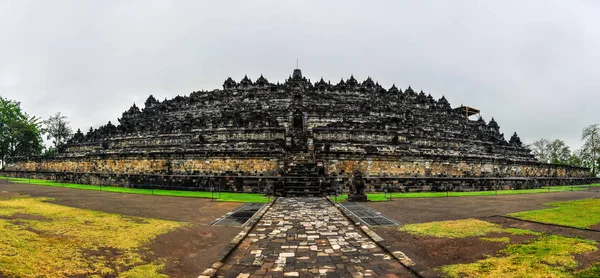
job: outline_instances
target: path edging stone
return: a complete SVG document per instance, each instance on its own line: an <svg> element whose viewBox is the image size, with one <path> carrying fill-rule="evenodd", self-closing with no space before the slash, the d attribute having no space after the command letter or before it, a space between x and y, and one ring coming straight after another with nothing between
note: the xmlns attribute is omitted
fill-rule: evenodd
<svg viewBox="0 0 600 278"><path fill-rule="evenodd" d="M414 274L419 277L423 277L419 273L412 268L415 264L412 260L401 251L397 250L395 251L391 249L391 245L387 244L385 240L366 225L361 222L360 219L351 213L344 207L338 203L333 201L329 196L325 198L341 211L343 215L347 217L352 222L357 226L372 240L380 247L387 252L405 267Z"/></svg>
<svg viewBox="0 0 600 278"><path fill-rule="evenodd" d="M245 223L242 230L225 246L220 255L218 260L210 267L205 270L198 278L208 278L213 277L222 266L227 258L239 245L246 237L251 229L252 229L270 208L277 198L273 198L273 200L267 204L262 208Z"/></svg>

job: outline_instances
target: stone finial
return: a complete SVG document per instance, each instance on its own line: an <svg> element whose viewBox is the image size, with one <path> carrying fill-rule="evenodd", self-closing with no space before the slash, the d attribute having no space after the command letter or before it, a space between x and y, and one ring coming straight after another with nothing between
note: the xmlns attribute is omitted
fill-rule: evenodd
<svg viewBox="0 0 600 278"><path fill-rule="evenodd" d="M140 111L138 107L137 107L135 103L134 103L127 112L131 114L139 113ZM124 112L123 114L125 114Z"/></svg>
<svg viewBox="0 0 600 278"><path fill-rule="evenodd" d="M375 84L371 78L369 77L364 81L362 82L361 86L365 88L371 88L375 86Z"/></svg>
<svg viewBox="0 0 600 278"><path fill-rule="evenodd" d="M79 128L78 128L76 133L73 136L68 142L71 143L79 143L83 141L84 137L84 135Z"/></svg>
<svg viewBox="0 0 600 278"><path fill-rule="evenodd" d="M226 89L234 88L237 84L231 77L228 77L223 84L223 88Z"/></svg>
<svg viewBox="0 0 600 278"><path fill-rule="evenodd" d="M409 84L409 87L406 89L405 93L410 94L415 94L415 93Z"/></svg>
<svg viewBox="0 0 600 278"><path fill-rule="evenodd" d="M241 80L239 84L243 86L249 86L253 84L251 80L247 77L247 76L246 74L242 80Z"/></svg>
<svg viewBox="0 0 600 278"><path fill-rule="evenodd" d="M357 86L358 85L358 81L355 79L353 75L351 75L351 76L346 82L347 85L353 87L353 86Z"/></svg>
<svg viewBox="0 0 600 278"><path fill-rule="evenodd" d="M269 84L268 80L265 78L264 78L262 74L261 75L257 80L255 84L259 86L264 86Z"/></svg>
<svg viewBox="0 0 600 278"><path fill-rule="evenodd" d="M292 76L292 79L299 80L303 78L302 73L300 69L294 69Z"/></svg>
<svg viewBox="0 0 600 278"><path fill-rule="evenodd" d="M483 125L485 125L485 119L484 121L483 117L479 116L477 120L477 122Z"/></svg>
<svg viewBox="0 0 600 278"><path fill-rule="evenodd" d="M401 93L401 90L398 89L395 85L396 84L393 84L388 91L389 93L396 94Z"/></svg>
<svg viewBox="0 0 600 278"><path fill-rule="evenodd" d="M499 133L499 129L501 128L499 126L493 117L488 124L488 127L492 130L498 133Z"/></svg>
<svg viewBox="0 0 600 278"><path fill-rule="evenodd" d="M345 90L346 86L346 82L342 78L339 83L337 83L334 87L335 89L340 90Z"/></svg>
<svg viewBox="0 0 600 278"><path fill-rule="evenodd" d="M446 96L442 96L438 101L439 105L442 107L447 108L451 108L451 105L450 104L445 97Z"/></svg>
<svg viewBox="0 0 600 278"><path fill-rule="evenodd" d="M152 96L154 95L150 95L145 102L145 107L146 109L151 108L157 104L159 104L159 102Z"/></svg>
<svg viewBox="0 0 600 278"><path fill-rule="evenodd" d="M322 77L321 78L318 82L316 82L314 86L320 89L322 89L327 87L330 85L327 82L326 83Z"/></svg>
<svg viewBox="0 0 600 278"><path fill-rule="evenodd" d="M522 143L519 137L515 131L514 133L511 137L509 141L509 144L516 146L522 146Z"/></svg>

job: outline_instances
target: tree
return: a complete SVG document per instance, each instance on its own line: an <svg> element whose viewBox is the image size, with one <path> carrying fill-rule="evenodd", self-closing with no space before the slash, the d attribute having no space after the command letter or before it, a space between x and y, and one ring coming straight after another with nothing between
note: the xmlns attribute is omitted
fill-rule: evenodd
<svg viewBox="0 0 600 278"><path fill-rule="evenodd" d="M551 161L548 152L548 146L550 143L550 141L546 139L542 138L542 139L536 141L529 145L527 147L531 149L533 154L537 160L544 163L548 163Z"/></svg>
<svg viewBox="0 0 600 278"><path fill-rule="evenodd" d="M543 138L536 141L528 146L532 151L536 159L543 163L566 164L571 165L571 163L578 163L577 161L579 157L578 156L574 157L569 147L565 142L559 139L556 139L552 141Z"/></svg>
<svg viewBox="0 0 600 278"><path fill-rule="evenodd" d="M47 140L53 139L54 148L57 149L68 141L68 140L72 135L72 130L69 126L69 122L67 121L67 117L63 115L59 112L49 117L47 120L43 121L44 127L43 132L47 134Z"/></svg>
<svg viewBox="0 0 600 278"><path fill-rule="evenodd" d="M578 151L573 151L570 156L567 164L572 166L583 167L582 162L580 154L579 156L580 150L576 150Z"/></svg>
<svg viewBox="0 0 600 278"><path fill-rule="evenodd" d="M564 141L557 139L547 144L547 155L551 163L558 164L568 164L571 157L571 152L569 146L566 145Z"/></svg>
<svg viewBox="0 0 600 278"><path fill-rule="evenodd" d="M19 102L6 99L0 96L0 158L3 164L8 156L26 156L39 155L43 147L41 138L39 118L31 117L21 109Z"/></svg>
<svg viewBox="0 0 600 278"><path fill-rule="evenodd" d="M600 128L598 124L594 124L584 128L582 132L582 139L584 142L582 149L583 154L586 159L587 164L591 166L592 175L596 177L596 172L598 164L598 161L600 149Z"/></svg>

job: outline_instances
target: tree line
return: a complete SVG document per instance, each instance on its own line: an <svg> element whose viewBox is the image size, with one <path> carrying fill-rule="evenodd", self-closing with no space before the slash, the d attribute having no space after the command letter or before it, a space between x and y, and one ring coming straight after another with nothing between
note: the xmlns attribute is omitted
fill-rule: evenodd
<svg viewBox="0 0 600 278"><path fill-rule="evenodd" d="M586 127L582 130L581 140L583 141L583 145L580 149L572 151L563 140L558 139L550 140L543 138L536 141L527 146L532 150L533 155L541 162L548 163L568 165L589 168L593 176L597 175L600 164L600 126L597 124L593 124Z"/></svg>
<svg viewBox="0 0 600 278"><path fill-rule="evenodd" d="M65 144L72 135L72 131L66 117L59 112L42 121L39 117L31 116L22 109L20 102L8 99L0 96L0 160L3 164L7 157L14 157L53 156L61 146ZM52 146L48 147L44 147L42 136L45 135L48 140L52 140Z"/></svg>

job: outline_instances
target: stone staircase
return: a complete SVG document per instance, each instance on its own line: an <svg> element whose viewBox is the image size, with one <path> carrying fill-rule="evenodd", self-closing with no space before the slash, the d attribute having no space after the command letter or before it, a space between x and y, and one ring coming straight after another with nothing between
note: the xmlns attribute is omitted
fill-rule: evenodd
<svg viewBox="0 0 600 278"><path fill-rule="evenodd" d="M317 167L312 153L304 152L291 154L286 160L284 173L283 184L281 188L280 196L322 196L322 191L319 179Z"/></svg>

